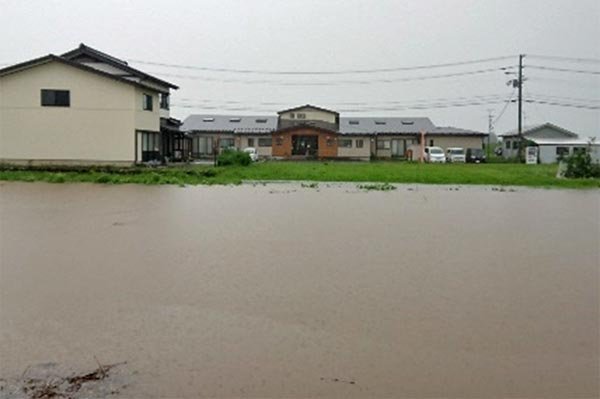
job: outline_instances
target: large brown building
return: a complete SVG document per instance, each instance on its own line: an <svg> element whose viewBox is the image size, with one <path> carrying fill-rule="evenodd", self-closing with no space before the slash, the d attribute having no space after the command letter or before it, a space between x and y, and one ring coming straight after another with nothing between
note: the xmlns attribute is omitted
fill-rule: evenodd
<svg viewBox="0 0 600 399"><path fill-rule="evenodd" d="M425 138L425 145L443 147L482 148L486 133L450 127L437 127L426 117L340 117L338 112L307 104L277 112L277 116L192 115L185 119L182 129L192 137L192 157L201 157L211 155L215 149L232 148L243 149L249 147L257 148L258 156L288 159L314 158L323 159L335 158L367 160L373 157L382 158L417 158L420 150L421 138Z"/></svg>

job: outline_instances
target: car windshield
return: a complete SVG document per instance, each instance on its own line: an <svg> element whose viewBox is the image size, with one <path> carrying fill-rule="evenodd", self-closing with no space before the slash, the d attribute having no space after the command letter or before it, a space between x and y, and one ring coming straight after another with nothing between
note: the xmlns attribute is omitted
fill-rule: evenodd
<svg viewBox="0 0 600 399"><path fill-rule="evenodd" d="M441 149L437 148L432 148L428 151L432 154L443 154L443 151Z"/></svg>
<svg viewBox="0 0 600 399"><path fill-rule="evenodd" d="M455 155L462 155L464 154L464 150L462 149L451 149L450 152L450 154Z"/></svg>
<svg viewBox="0 0 600 399"><path fill-rule="evenodd" d="M483 150L481 149L473 149L472 151L472 155L476 156L480 156L483 155Z"/></svg>

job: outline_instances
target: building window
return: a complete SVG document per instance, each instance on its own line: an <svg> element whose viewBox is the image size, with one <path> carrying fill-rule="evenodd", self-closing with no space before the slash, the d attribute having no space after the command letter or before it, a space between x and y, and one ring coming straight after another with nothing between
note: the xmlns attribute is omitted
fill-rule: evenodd
<svg viewBox="0 0 600 399"><path fill-rule="evenodd" d="M295 118L295 114L294 113L290 113L290 118L293 119Z"/></svg>
<svg viewBox="0 0 600 399"><path fill-rule="evenodd" d="M162 109L169 110L170 106L170 97L168 93L161 93L160 96L160 108Z"/></svg>
<svg viewBox="0 0 600 399"><path fill-rule="evenodd" d="M306 119L306 114L304 113L297 113L296 118L299 119Z"/></svg>
<svg viewBox="0 0 600 399"><path fill-rule="evenodd" d="M276 145L278 146L282 146L283 144L283 138L281 137L277 137L276 140Z"/></svg>
<svg viewBox="0 0 600 399"><path fill-rule="evenodd" d="M388 140L378 140L377 143L377 149L380 150L385 150L390 149L390 141Z"/></svg>
<svg viewBox="0 0 600 399"><path fill-rule="evenodd" d="M556 147L556 150L555 150L557 158L561 158L569 155L569 148L567 147Z"/></svg>
<svg viewBox="0 0 600 399"><path fill-rule="evenodd" d="M258 146L261 147L271 147L272 145L272 139L270 138L259 138L258 141Z"/></svg>
<svg viewBox="0 0 600 399"><path fill-rule="evenodd" d="M220 148L226 149L227 148L231 148L235 147L235 140L232 138L223 138L225 139L220 139L219 142Z"/></svg>
<svg viewBox="0 0 600 399"><path fill-rule="evenodd" d="M144 93L143 96L143 110L152 111L153 109L153 100L152 96Z"/></svg>
<svg viewBox="0 0 600 399"><path fill-rule="evenodd" d="M519 146L518 141L513 141L512 144L512 148L514 149L518 149Z"/></svg>
<svg viewBox="0 0 600 399"><path fill-rule="evenodd" d="M248 143L248 147L254 147L254 138L249 138L247 139Z"/></svg>
<svg viewBox="0 0 600 399"><path fill-rule="evenodd" d="M585 154L587 151L588 150L584 147L573 147L573 154Z"/></svg>
<svg viewBox="0 0 600 399"><path fill-rule="evenodd" d="M340 139L339 142L339 146L343 148L352 148L352 139Z"/></svg>
<svg viewBox="0 0 600 399"><path fill-rule="evenodd" d="M41 89L41 106L49 106L70 107L70 90L55 90Z"/></svg>
<svg viewBox="0 0 600 399"><path fill-rule="evenodd" d="M508 149L512 148L511 147L511 142L507 140L505 144L505 148Z"/></svg>
<svg viewBox="0 0 600 399"><path fill-rule="evenodd" d="M156 161L160 159L160 134L155 132L142 132L141 138L142 140L141 146L142 152L142 162Z"/></svg>
<svg viewBox="0 0 600 399"><path fill-rule="evenodd" d="M363 148L364 144L364 140L362 139L357 139L356 142L356 148Z"/></svg>
<svg viewBox="0 0 600 399"><path fill-rule="evenodd" d="M434 140L432 139L430 139L430 143L429 146L434 146Z"/></svg>

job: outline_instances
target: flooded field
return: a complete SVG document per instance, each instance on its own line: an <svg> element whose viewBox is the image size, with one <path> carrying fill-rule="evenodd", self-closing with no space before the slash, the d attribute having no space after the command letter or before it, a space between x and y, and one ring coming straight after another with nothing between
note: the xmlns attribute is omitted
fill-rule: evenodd
<svg viewBox="0 0 600 399"><path fill-rule="evenodd" d="M68 370L94 370L101 364L120 364L120 387L112 397L158 398L233 397L599 397L599 358L600 191L546 190L402 186L391 192L363 192L352 185L312 188L290 185L215 187L119 186L16 183L0 183L0 378L16 380L32 367L51 363ZM3 386L0 396L10 397L8 384Z"/></svg>

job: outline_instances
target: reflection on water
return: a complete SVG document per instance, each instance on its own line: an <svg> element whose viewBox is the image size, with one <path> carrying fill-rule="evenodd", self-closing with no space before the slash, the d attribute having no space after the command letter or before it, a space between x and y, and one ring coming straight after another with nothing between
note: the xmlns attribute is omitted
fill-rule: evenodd
<svg viewBox="0 0 600 399"><path fill-rule="evenodd" d="M107 364L125 361L135 377L123 397L273 396L278 397L332 396L337 397L409 396L532 397L598 396L599 354L599 191L544 190L494 191L490 188L401 187L393 192L359 192L351 185L312 189L299 186L167 187L2 183L0 189L0 377L19 376L28 365L51 362L82 369L96 368L94 356Z"/></svg>

